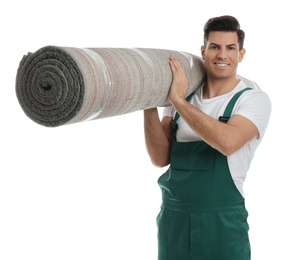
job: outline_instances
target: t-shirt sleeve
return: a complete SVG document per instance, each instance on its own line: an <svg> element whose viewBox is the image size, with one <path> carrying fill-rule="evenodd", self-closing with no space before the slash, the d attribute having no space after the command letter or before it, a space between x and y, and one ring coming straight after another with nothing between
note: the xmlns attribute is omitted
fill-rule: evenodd
<svg viewBox="0 0 289 260"><path fill-rule="evenodd" d="M259 132L261 138L262 135L263 136L267 128L271 114L272 105L269 97L265 92L261 91L256 91L252 90L254 91L247 91L246 95L242 96L234 114L239 114L247 118L255 124Z"/></svg>
<svg viewBox="0 0 289 260"><path fill-rule="evenodd" d="M173 106L166 106L168 107L164 107L162 115L163 117L168 116L169 117L173 117L174 111L174 110Z"/></svg>

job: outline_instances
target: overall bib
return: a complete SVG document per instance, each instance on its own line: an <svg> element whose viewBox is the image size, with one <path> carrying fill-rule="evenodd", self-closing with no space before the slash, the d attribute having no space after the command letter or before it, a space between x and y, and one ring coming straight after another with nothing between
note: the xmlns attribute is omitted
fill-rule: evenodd
<svg viewBox="0 0 289 260"><path fill-rule="evenodd" d="M158 260L250 260L250 246L248 234L249 226L247 222L248 213L245 207L244 199L236 187L233 180L228 166L227 157L211 147L203 141L189 142L177 142L174 136L171 154L171 163L169 169L159 178L158 183L162 191L162 205L161 210L157 218L158 232ZM232 110L237 99L246 89L237 93L230 101L223 116L218 119L226 123L230 117ZM179 117L178 113L174 119L174 125L177 126L176 122ZM175 134L178 128L175 127Z"/></svg>

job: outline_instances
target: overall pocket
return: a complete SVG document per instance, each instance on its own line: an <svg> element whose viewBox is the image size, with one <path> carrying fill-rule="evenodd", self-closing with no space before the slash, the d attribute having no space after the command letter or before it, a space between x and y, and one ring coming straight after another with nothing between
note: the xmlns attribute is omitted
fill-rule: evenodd
<svg viewBox="0 0 289 260"><path fill-rule="evenodd" d="M215 154L210 150L212 149L207 149L207 146L201 147L194 147L193 144L181 143L182 149L172 150L171 165L169 172L169 176L170 190L173 197L177 199L202 200L208 200L212 191L212 186L214 175L214 166Z"/></svg>

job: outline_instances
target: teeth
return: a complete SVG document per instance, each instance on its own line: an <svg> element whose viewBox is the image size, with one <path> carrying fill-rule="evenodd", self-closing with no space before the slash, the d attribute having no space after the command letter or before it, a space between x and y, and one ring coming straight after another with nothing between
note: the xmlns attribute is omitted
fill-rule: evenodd
<svg viewBox="0 0 289 260"><path fill-rule="evenodd" d="M224 67L228 65L226 64L215 64L218 66Z"/></svg>

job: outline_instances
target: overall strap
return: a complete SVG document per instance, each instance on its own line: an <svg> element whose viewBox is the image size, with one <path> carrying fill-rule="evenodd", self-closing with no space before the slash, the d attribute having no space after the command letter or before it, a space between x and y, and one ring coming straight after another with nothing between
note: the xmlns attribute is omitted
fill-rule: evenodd
<svg viewBox="0 0 289 260"><path fill-rule="evenodd" d="M243 92L247 91L248 90L253 89L248 87L249 88L246 88L236 93L229 102L224 112L223 116L221 116L219 117L219 121L226 123L227 123L231 116L231 114L236 102Z"/></svg>
<svg viewBox="0 0 289 260"><path fill-rule="evenodd" d="M176 122L180 116L178 112L176 111L174 118L171 120L172 132L172 140L175 141L176 141L176 135L178 128L178 124ZM192 93L188 96L186 98L187 101L189 102L194 94L194 92Z"/></svg>

